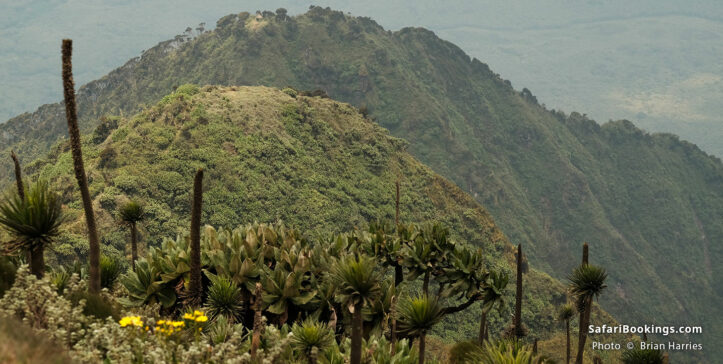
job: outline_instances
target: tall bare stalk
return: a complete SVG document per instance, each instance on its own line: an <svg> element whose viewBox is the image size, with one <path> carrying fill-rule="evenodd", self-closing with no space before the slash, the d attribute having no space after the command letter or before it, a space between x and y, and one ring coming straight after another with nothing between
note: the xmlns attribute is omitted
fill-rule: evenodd
<svg viewBox="0 0 723 364"><path fill-rule="evenodd" d="M70 140L75 176L78 183L81 194L85 215L88 232L89 246L89 259L90 263L89 278L89 292L94 293L99 293L101 288L100 279L100 249L92 203L88 187L87 176L84 169L77 115L77 109L72 71L72 40L65 38L62 42L62 74L66 115Z"/></svg>

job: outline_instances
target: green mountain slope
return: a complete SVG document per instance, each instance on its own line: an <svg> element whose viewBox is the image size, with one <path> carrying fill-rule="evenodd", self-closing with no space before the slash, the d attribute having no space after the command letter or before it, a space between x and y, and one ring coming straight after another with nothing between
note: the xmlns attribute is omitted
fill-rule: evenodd
<svg viewBox="0 0 723 364"><path fill-rule="evenodd" d="M179 39L164 42L108 75L79 89L80 120L85 131L93 130L102 114L131 114L184 83L292 86L298 89L324 89L333 97L365 108L395 136L409 140L408 150L417 158L467 191L486 207L512 242L527 245L532 264L562 279L578 260L580 242L590 241L592 261L606 266L610 272L610 292L602 297L603 305L628 323L689 324L705 326L704 343L713 352L716 337L723 337L721 267L723 232L723 166L719 160L670 135L647 135L625 121L599 125L579 114L568 115L543 109L528 91L518 92L486 66L427 30L409 28L389 33L370 20L316 8L295 18L269 16L259 20L245 13L220 18L217 29L193 40ZM0 127L0 137L9 143L3 153L14 147L26 162L42 154L65 132L62 105L45 105L35 113L18 116ZM2 168L0 178L7 182L10 168ZM1 159L3 167L10 161Z"/></svg>
<svg viewBox="0 0 723 364"><path fill-rule="evenodd" d="M158 245L162 239L188 229L192 178L197 168L205 167L203 223L217 226L234 227L249 221L282 221L286 224L312 233L325 234L365 227L368 221L394 218L394 182L401 180L401 221L441 221L450 228L455 240L480 246L487 253L489 265L512 273L513 248L486 211L469 195L416 160L404 150L407 144L366 118L350 105L316 97L292 97L276 89L261 87L222 88L207 86L200 90L184 85L179 92L166 96L160 103L129 119L118 118L106 119L102 127L84 137L84 151L92 195L106 254L126 254L127 228L118 223L116 206L131 197L145 202L148 217L140 226L143 245ZM66 142L61 142L48 158L38 160L26 169L35 176L46 179L59 188L71 221L61 241L54 246L55 259L67 261L85 253L83 210L72 173L72 159ZM544 339L561 330L555 319L555 308L566 300L566 287L546 274L532 268L526 276L525 321L535 337ZM475 306L442 324L436 333L446 340L464 340L475 336L478 329L479 307ZM495 334L509 323L508 306L504 315L492 314ZM609 315L599 311L600 321L613 322ZM514 289L507 289L508 302L514 302Z"/></svg>

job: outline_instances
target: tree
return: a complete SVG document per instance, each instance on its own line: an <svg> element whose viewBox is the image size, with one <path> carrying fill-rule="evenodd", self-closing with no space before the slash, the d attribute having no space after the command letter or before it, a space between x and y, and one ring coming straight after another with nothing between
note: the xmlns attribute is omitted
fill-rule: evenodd
<svg viewBox="0 0 723 364"><path fill-rule="evenodd" d="M203 169L198 169L194 178L192 207L191 214L190 246L191 250L190 257L190 273L189 286L188 303L193 306L197 306L201 303L202 295L201 278L200 239L200 224L202 208L202 195Z"/></svg>
<svg viewBox="0 0 723 364"><path fill-rule="evenodd" d="M21 197L20 194L10 194L0 205L0 223L10 234L14 238L9 242L5 243L5 252L12 254L22 251L29 251L31 256L30 265L31 272L38 278L42 278L45 269L44 264L44 249L56 239L60 233L60 226L63 221L63 217L60 200L56 194L50 190L48 184L43 181L39 181L31 187L29 191Z"/></svg>
<svg viewBox="0 0 723 364"><path fill-rule="evenodd" d="M568 277L572 294L576 297L580 313L580 328L576 364L582 364L585 344L587 336L587 328L589 323L593 300L598 297L607 286L604 283L607 276L605 269L597 266L586 264L582 264L574 270L572 274Z"/></svg>
<svg viewBox="0 0 723 364"><path fill-rule="evenodd" d="M463 245L459 245L448 239L448 230L439 223L430 224L420 227L414 224L398 224L395 236L389 233L391 224L372 222L369 227L369 234L360 234L354 240L364 248L364 252L378 259L384 267L394 267L394 286L399 288L404 280L414 280L421 276L423 277L423 292L428 294L432 278L437 284L437 299L452 298L455 305L443 309L444 314L451 314L464 310L482 298L487 283L489 272L485 267L482 251L478 249L475 251ZM404 277L405 268L408 274Z"/></svg>
<svg viewBox="0 0 723 364"><path fill-rule="evenodd" d="M379 295L381 290L380 285L381 275L377 270L376 261L367 256L362 255L358 256L346 256L335 262L330 269L330 280L337 285L337 300L348 308L352 316L351 349L350 364L361 364L362 336L362 330L363 320L362 311L365 305L370 305L375 297Z"/></svg>
<svg viewBox="0 0 723 364"><path fill-rule="evenodd" d="M487 324L487 315L496 304L499 310L501 310L504 304L504 299L503 294L509 280L507 274L495 272L490 272L489 283L483 290L482 303L482 314L480 322L480 329L478 341L481 346L488 337Z"/></svg>
<svg viewBox="0 0 723 364"><path fill-rule="evenodd" d="M570 332L570 320L574 317L575 313L574 307L570 304L566 304L561 306L558 312L558 320L565 322L566 330L566 363L569 364L570 362L571 353Z"/></svg>
<svg viewBox="0 0 723 364"><path fill-rule="evenodd" d="M100 249L92 203L88 187L87 176L84 169L79 128L78 129L77 109L75 97L74 84L72 72L72 40L68 39L64 39L62 43L62 74L66 117L68 126L75 176L79 186L85 215L88 232L89 246L89 292L94 293L99 293L101 288L100 275Z"/></svg>
<svg viewBox="0 0 723 364"><path fill-rule="evenodd" d="M429 289L430 277L442 274L450 254L454 252L454 244L448 239L449 231L446 227L438 223L424 225L420 230L418 234L413 235L413 240L404 245L406 252L403 258L405 267L407 267L409 272L409 279L413 280L420 276L423 276L422 292L428 295Z"/></svg>
<svg viewBox="0 0 723 364"><path fill-rule="evenodd" d="M424 364L425 360L425 343L426 335L432 328L437 323L441 320L444 315L442 308L436 299L431 299L425 294L412 298L408 298L400 302L399 307L399 323L400 331L410 336L419 338L419 364Z"/></svg>
<svg viewBox="0 0 723 364"><path fill-rule="evenodd" d="M385 267L393 267L394 271L394 281L396 286L401 285L404 280L403 264L405 257L405 249L410 235L415 236L413 231L414 227L396 224L396 235L391 234L392 228L390 223L383 221L370 222L368 230L370 237L363 242L368 254L379 258Z"/></svg>
<svg viewBox="0 0 723 364"><path fill-rule="evenodd" d="M145 217L144 207L138 202L132 199L120 207L119 211L119 215L123 223L127 225L130 229L131 240L132 268L135 272L135 263L138 258L137 251L137 223L143 221Z"/></svg>
<svg viewBox="0 0 723 364"><path fill-rule="evenodd" d="M279 8L277 9L276 10L276 19L282 21L286 20L288 16L287 13L287 9L283 8Z"/></svg>

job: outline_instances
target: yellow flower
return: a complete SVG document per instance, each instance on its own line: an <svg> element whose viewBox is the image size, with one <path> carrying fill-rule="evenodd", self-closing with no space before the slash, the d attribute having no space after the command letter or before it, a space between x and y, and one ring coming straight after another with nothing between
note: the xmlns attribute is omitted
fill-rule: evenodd
<svg viewBox="0 0 723 364"><path fill-rule="evenodd" d="M170 323L175 327L181 327L185 325L185 322L183 321L174 321Z"/></svg>
<svg viewBox="0 0 723 364"><path fill-rule="evenodd" d="M192 321L201 322L206 322L208 319L204 312L195 309L193 313L188 313L184 314L183 319Z"/></svg>
<svg viewBox="0 0 723 364"><path fill-rule="evenodd" d="M120 326L123 327L132 326L143 327L143 323L140 317L141 316L127 316L122 318L119 322Z"/></svg>

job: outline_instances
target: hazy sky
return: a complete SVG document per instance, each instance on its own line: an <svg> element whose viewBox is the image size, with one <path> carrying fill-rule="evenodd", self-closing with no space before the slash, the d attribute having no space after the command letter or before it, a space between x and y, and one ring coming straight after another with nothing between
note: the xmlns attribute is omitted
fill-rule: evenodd
<svg viewBox="0 0 723 364"><path fill-rule="evenodd" d="M547 107L584 112L598 120L628 118L649 130L673 131L723 156L723 125L719 115L723 114L723 61L723 1L608 0L590 1L573 0L465 1L444 2L425 0L409 2L394 0L360 2L339 0L313 2L357 15L370 16L386 28L395 30L405 26L427 27L489 65L519 89L527 86ZM0 82L0 121L61 98L59 41L66 36L74 39L74 66L78 85L98 78L154 45L204 21L211 29L217 19L227 14L284 7L294 14L306 11L311 3L306 1L148 0L0 0Z"/></svg>

